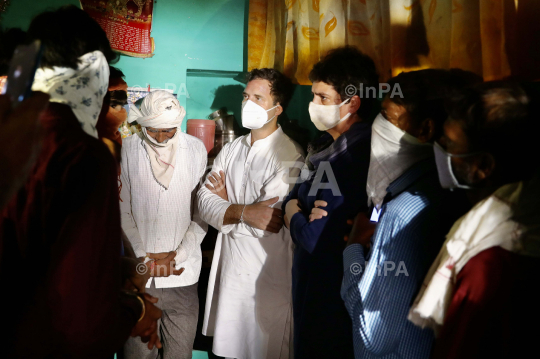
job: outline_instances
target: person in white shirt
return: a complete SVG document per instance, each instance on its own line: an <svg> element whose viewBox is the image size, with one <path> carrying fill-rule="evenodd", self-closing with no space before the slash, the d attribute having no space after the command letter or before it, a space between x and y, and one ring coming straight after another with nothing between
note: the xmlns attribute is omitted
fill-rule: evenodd
<svg viewBox="0 0 540 359"><path fill-rule="evenodd" d="M293 246L289 231L283 227L281 203L295 181L294 174L303 163L302 151L297 144L284 134L277 122L291 96L292 84L284 75L273 69L255 69L249 75L242 106L242 123L244 127L251 129L251 133L225 145L214 161L212 171L198 193L198 200L201 217L219 231L210 275L202 334L213 337L213 354L229 358L252 359L289 358L292 347L292 310L291 273Z"/></svg>
<svg viewBox="0 0 540 359"><path fill-rule="evenodd" d="M159 299L156 305L164 312L159 324L164 358L191 358L198 317L198 304L197 285L202 262L200 245L207 231L207 225L199 218L195 199L198 187L203 178L206 167L207 153L203 142L195 137L182 133L180 127L186 112L173 95L165 91L154 91L143 100L140 111L133 105L130 109L128 122L138 121L143 130L139 135L127 138L123 141L121 169L121 186L120 203L123 229L130 242L137 257L145 261L146 267L138 266L137 271L151 270L151 277L146 286L147 293ZM124 348L125 358L157 358L157 350L150 351L144 344L130 338Z"/></svg>

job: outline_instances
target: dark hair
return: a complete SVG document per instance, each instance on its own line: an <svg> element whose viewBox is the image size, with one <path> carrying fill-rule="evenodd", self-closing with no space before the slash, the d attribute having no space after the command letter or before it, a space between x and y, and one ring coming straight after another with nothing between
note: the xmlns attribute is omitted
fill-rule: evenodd
<svg viewBox="0 0 540 359"><path fill-rule="evenodd" d="M125 76L123 72L119 69L115 67L111 66L109 66L110 74L110 79L125 78Z"/></svg>
<svg viewBox="0 0 540 359"><path fill-rule="evenodd" d="M248 74L247 78L247 82L254 80L260 79L267 80L270 84L270 92L273 98L274 104L279 103L285 110L292 96L294 89L293 85L290 79L277 70L269 68L263 68L261 69L254 69Z"/></svg>
<svg viewBox="0 0 540 359"><path fill-rule="evenodd" d="M342 101L360 94L360 87L362 84L364 93L367 87L378 87L378 74L374 63L372 59L353 46L344 46L328 52L325 57L315 64L309 75L310 82L323 82L332 86L340 95ZM376 96L371 97L361 98L361 105L357 113L362 120L367 120L373 108L378 101ZM357 89L353 95L350 86L354 86Z"/></svg>
<svg viewBox="0 0 540 359"><path fill-rule="evenodd" d="M8 74L10 62L13 56L13 54L17 46L23 44L26 38L26 32L18 28L11 28L4 32L0 32L0 76L5 76Z"/></svg>
<svg viewBox="0 0 540 359"><path fill-rule="evenodd" d="M112 106L120 105L122 106L126 105L128 103L127 99L127 95L126 91L118 90L114 90L116 91L111 91L107 92L106 96L108 99L111 107Z"/></svg>
<svg viewBox="0 0 540 359"><path fill-rule="evenodd" d="M115 90L113 91L108 91L105 97L107 98L103 102L107 101L111 107L118 105L123 106L127 104L127 92L122 90ZM123 79L125 76L123 72L119 69L113 66L109 66L110 74L108 79Z"/></svg>
<svg viewBox="0 0 540 359"><path fill-rule="evenodd" d="M497 81L482 84L470 89L466 89L448 101L447 106L450 119L458 120L469 142L469 152L484 151L490 153L495 159L498 168L504 170L503 176L507 182L519 181L530 177L538 168L537 143L538 121L532 118L532 103L538 104L525 91L521 86L515 83ZM519 159L525 156L533 160L526 165Z"/></svg>
<svg viewBox="0 0 540 359"><path fill-rule="evenodd" d="M31 23L28 32L29 40L40 39L45 46L45 48L41 62L41 66L50 68L54 66L77 69L78 65L78 58L87 53L94 51L102 51L109 64L116 62L119 57L112 49L104 31L97 22L92 19L86 12L72 5L61 7L54 11L46 11L36 16Z"/></svg>
<svg viewBox="0 0 540 359"><path fill-rule="evenodd" d="M431 118L434 122L434 138L438 139L442 134L443 125L448 116L445 106L445 101L460 90L482 82L482 77L471 72L459 69L452 69L448 70L438 69L427 69L418 71L404 72L390 79L388 83L392 92L399 85L400 96L391 96L391 91L387 96L391 101L405 108L410 116L414 124L418 125L427 118Z"/></svg>

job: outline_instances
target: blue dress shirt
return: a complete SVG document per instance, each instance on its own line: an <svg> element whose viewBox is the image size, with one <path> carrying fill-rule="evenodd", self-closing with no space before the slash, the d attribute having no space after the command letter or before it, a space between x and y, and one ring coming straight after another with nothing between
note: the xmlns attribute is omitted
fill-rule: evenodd
<svg viewBox="0 0 540 359"><path fill-rule="evenodd" d="M369 253L359 244L349 245L344 252L344 275L341 294L353 322L354 349L356 359L381 358L422 359L429 358L434 338L432 330L419 328L407 319L409 309L433 261L436 257L453 222L467 210L464 197L459 193L453 193L440 187L433 159L427 159L416 164L389 185Z"/></svg>

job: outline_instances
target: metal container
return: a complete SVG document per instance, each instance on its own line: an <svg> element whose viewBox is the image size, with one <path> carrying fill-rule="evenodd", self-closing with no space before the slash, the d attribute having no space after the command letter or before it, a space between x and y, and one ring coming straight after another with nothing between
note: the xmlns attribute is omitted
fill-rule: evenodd
<svg viewBox="0 0 540 359"><path fill-rule="evenodd" d="M215 134L215 141L213 150L209 153L209 157L213 157L217 156L217 155L224 145L235 140L238 136L234 132L234 115L228 115L226 111L221 110L217 110L208 117L216 123Z"/></svg>

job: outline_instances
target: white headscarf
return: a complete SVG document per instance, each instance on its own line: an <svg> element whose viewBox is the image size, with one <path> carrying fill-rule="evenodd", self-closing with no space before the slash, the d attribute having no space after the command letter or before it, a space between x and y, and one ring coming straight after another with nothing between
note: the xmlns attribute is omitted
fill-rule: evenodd
<svg viewBox="0 0 540 359"><path fill-rule="evenodd" d="M105 57L99 50L85 54L79 58L78 70L64 67L39 68L36 72L32 90L50 94L50 102L54 102L69 105L85 132L96 138L98 137L96 125L103 103L103 99L107 92L109 76L109 67Z"/></svg>
<svg viewBox="0 0 540 359"><path fill-rule="evenodd" d="M428 143L421 143L418 139L397 127L379 114L376 118L372 127L371 150L370 163L368 173L367 183L368 207L372 202L376 208L380 209L384 198L387 193L387 187L413 165L418 162L434 155L433 150L433 145Z"/></svg>
<svg viewBox="0 0 540 359"><path fill-rule="evenodd" d="M521 208L528 214L530 225L525 225L514 220L514 208L518 205L523 207L521 195L530 197L530 193L523 191L524 185L521 181L503 186L492 195L479 203L453 225L441 250L430 269L424 281L420 291L409 313L408 319L419 326L432 328L437 334L443 324L454 293L454 284L459 273L469 260L484 250L498 246L515 253L535 257L540 257L540 215L536 204L532 209Z"/></svg>
<svg viewBox="0 0 540 359"><path fill-rule="evenodd" d="M152 171L157 182L168 189L171 180L174 172L174 168L176 164L176 157L178 146L178 140L179 136L178 132L186 113L184 109L173 95L166 91L154 91L145 97L139 110L136 106L132 105L129 113L128 122L137 121L143 128L143 141L149 157ZM173 128L177 128L176 134L170 139L160 144L148 134L146 127L150 127L160 129Z"/></svg>
<svg viewBox="0 0 540 359"><path fill-rule="evenodd" d="M162 90L152 92L145 97L141 105L140 111L135 105L131 105L128 118L128 122L130 123L135 121L143 127L166 128L181 127L181 125L186 113L185 109L180 105L178 100L170 93Z"/></svg>

